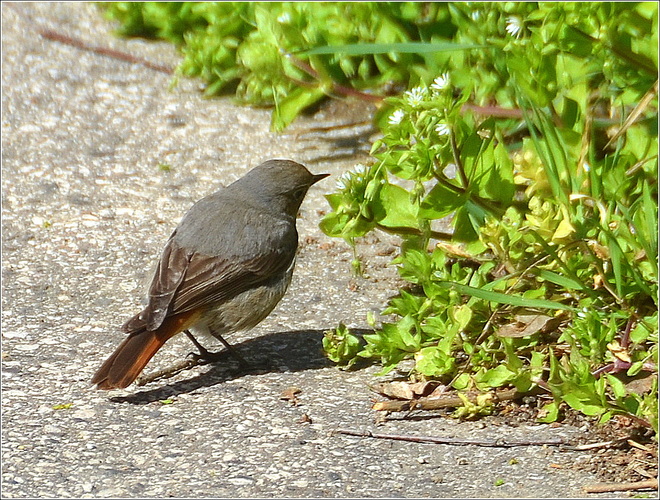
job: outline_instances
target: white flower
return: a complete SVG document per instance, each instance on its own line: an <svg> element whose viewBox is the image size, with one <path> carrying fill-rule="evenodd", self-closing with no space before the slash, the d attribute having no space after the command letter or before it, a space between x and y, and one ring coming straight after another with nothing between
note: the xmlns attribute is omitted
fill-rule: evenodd
<svg viewBox="0 0 660 500"><path fill-rule="evenodd" d="M289 24L291 21L291 14L288 12L284 12L284 13L277 17L277 21L282 24Z"/></svg>
<svg viewBox="0 0 660 500"><path fill-rule="evenodd" d="M507 33L518 38L522 31L522 21L520 17L516 16L509 16L507 19L506 29Z"/></svg>
<svg viewBox="0 0 660 500"><path fill-rule="evenodd" d="M416 87L411 90L404 93L405 98L412 107L418 107L422 102L428 90L424 87Z"/></svg>
<svg viewBox="0 0 660 500"><path fill-rule="evenodd" d="M437 132L439 136L446 136L451 134L451 130L450 126L446 123L441 121L436 125L435 130Z"/></svg>
<svg viewBox="0 0 660 500"><path fill-rule="evenodd" d="M359 176L363 177L367 174L368 168L363 164L357 164L354 169L354 172Z"/></svg>
<svg viewBox="0 0 660 500"><path fill-rule="evenodd" d="M355 170L345 172L337 179L336 186L338 190L343 190L347 188L354 182L359 182L363 180L368 172L368 168L362 164L357 164L354 169Z"/></svg>
<svg viewBox="0 0 660 500"><path fill-rule="evenodd" d="M345 172L337 179L336 184L337 191L338 190L343 190L348 187L349 184L351 180L351 177L350 172Z"/></svg>
<svg viewBox="0 0 660 500"><path fill-rule="evenodd" d="M400 123L405 116L405 114L403 110L399 109L396 109L388 119L388 123L392 125L396 125Z"/></svg>
<svg viewBox="0 0 660 500"><path fill-rule="evenodd" d="M446 72L436 78L431 86L431 88L438 91L442 91L446 89L450 84L450 78L449 73Z"/></svg>

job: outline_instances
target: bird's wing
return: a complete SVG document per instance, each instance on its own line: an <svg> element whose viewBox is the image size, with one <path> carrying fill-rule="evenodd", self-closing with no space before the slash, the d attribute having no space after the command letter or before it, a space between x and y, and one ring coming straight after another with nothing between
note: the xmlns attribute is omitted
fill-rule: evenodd
<svg viewBox="0 0 660 500"><path fill-rule="evenodd" d="M148 304L142 312L124 324L124 331L130 332L143 328L154 330L162 324L166 317L227 300L261 283L265 283L287 271L295 256L297 242L294 240L283 245L273 245L274 249L246 259L240 259L236 257L209 256L192 251L178 245L173 234L166 245L150 287Z"/></svg>

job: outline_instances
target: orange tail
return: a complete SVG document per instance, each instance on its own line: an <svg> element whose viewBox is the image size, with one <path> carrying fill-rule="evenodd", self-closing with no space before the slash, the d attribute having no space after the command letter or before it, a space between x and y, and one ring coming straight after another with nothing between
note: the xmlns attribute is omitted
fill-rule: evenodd
<svg viewBox="0 0 660 500"><path fill-rule="evenodd" d="M197 314L184 313L166 319L160 327L154 331L140 330L133 332L123 341L115 351L103 364L94 376L91 381L99 389L109 390L116 388L125 388L135 380L150 360L165 343L169 339L192 325L197 318Z"/></svg>

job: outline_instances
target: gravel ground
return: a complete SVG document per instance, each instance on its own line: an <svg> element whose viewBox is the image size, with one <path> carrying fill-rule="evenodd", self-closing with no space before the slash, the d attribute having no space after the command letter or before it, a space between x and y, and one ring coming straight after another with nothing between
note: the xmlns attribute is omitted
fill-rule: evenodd
<svg viewBox="0 0 660 500"><path fill-rule="evenodd" d="M269 111L235 106L230 99L203 100L197 82L182 80L170 91L168 74L39 37L40 26L83 39L92 45L115 48L162 64L175 65L179 55L168 44L119 40L91 4L2 3L2 495L7 498L46 497L519 497L554 498L583 496L581 486L597 479L573 466L590 455L548 447L488 448L424 444L330 435L337 428L405 434L497 439L575 439L587 430L566 425L506 425L494 420L470 423L423 415L376 425L368 383L374 381L375 367L347 373L329 365L321 353L322 332L340 322L363 329L368 310L378 311L398 287L395 272L385 265L393 242L387 237L372 237L359 247L368 262L369 279L352 279L350 272L351 253L343 242L330 240L316 227L327 206L322 194L332 192L337 175L364 159L369 126L315 133L314 127L360 121L368 111L353 103L332 105L295 123L284 136L269 133ZM250 168L268 158L289 158L306 164L314 173L329 172L334 176L313 187L300 212L301 248L293 284L275 312L253 331L230 339L249 360L270 362L268 370L240 375L232 364L198 367L167 380L109 393L91 389L88 380L123 337L117 328L139 309L145 278L171 231L194 201L239 177ZM174 339L150 362L147 372L169 365L192 351L187 339ZM296 404L279 398L290 387L300 388Z"/></svg>

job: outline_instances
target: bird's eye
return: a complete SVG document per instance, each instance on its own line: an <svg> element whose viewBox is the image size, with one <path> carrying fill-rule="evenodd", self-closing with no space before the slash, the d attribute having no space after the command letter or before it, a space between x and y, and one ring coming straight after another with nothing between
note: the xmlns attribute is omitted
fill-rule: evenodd
<svg viewBox="0 0 660 500"><path fill-rule="evenodd" d="M293 192L293 195L295 199L300 199L305 196L306 190L305 188L304 188L299 188Z"/></svg>

